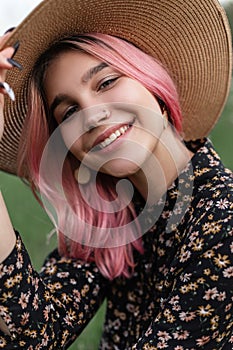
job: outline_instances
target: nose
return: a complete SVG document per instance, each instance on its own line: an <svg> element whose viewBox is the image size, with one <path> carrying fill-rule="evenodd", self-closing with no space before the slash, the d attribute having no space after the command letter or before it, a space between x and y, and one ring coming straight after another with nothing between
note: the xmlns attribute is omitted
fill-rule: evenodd
<svg viewBox="0 0 233 350"><path fill-rule="evenodd" d="M87 109L83 111L84 116L83 114L84 129L85 131L89 131L96 127L101 126L99 125L104 124L105 121L109 119L110 115L111 114L109 109L105 107L92 107L94 108Z"/></svg>

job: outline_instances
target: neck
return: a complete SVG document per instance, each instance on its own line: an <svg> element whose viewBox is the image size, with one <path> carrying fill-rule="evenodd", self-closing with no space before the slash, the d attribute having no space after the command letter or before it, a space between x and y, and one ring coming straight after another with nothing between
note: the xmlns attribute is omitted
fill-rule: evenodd
<svg viewBox="0 0 233 350"><path fill-rule="evenodd" d="M164 131L153 152L144 163L141 169L130 177L131 181L149 205L157 203L162 196L172 184L186 166L194 154L189 151L179 137L172 130L169 125Z"/></svg>

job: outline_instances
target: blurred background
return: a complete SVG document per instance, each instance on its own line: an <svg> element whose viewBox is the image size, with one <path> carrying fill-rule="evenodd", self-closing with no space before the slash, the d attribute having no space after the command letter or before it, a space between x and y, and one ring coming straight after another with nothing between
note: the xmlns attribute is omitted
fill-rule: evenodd
<svg viewBox="0 0 233 350"><path fill-rule="evenodd" d="M41 208L25 184L20 180L14 176L0 172L0 176L1 190L5 199L14 227L20 232L26 246L28 250L35 268L39 270L46 256L56 245L56 236L51 234L53 227L45 212ZM217 151L220 155L225 165L233 171L233 85L232 85L230 94L220 120L211 134L210 137ZM0 33L4 33L9 28L18 25L25 16L37 5L42 1L40 0L1 0L0 7ZM97 350L103 322L105 305L103 305L100 310L78 339L68 350ZM232 29L233 29L233 0L222 0L221 2L225 9Z"/></svg>

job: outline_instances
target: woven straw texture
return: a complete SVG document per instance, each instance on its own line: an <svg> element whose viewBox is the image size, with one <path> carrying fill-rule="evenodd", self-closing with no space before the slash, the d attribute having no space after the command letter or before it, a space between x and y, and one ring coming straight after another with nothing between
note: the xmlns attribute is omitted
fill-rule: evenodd
<svg viewBox="0 0 233 350"><path fill-rule="evenodd" d="M102 32L125 38L161 61L170 73L177 86L183 115L184 138L188 140L200 138L208 134L220 115L228 94L230 85L232 64L231 47L231 36L225 12L216 0L92 0L44 0L21 24L13 33L7 44L14 44L18 39L21 43L20 48L15 57L24 67L22 73L15 69L8 72L6 81L12 86L16 94L16 102L11 102L7 97L4 109L5 123L3 138L0 144L0 168L11 173L16 173L16 163L19 141L24 120L27 109L27 82L32 66L39 55L48 47L50 43L62 36L73 33Z"/></svg>

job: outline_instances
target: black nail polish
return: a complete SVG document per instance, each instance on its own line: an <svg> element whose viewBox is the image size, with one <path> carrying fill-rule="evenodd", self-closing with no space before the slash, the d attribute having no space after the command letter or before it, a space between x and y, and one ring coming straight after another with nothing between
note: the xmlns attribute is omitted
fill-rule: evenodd
<svg viewBox="0 0 233 350"><path fill-rule="evenodd" d="M8 33L13 31L16 27L13 27L9 28L9 29L5 31L4 35Z"/></svg>
<svg viewBox="0 0 233 350"><path fill-rule="evenodd" d="M16 61L11 58L8 58L7 61L13 66L21 70L23 69L22 65Z"/></svg>
<svg viewBox="0 0 233 350"><path fill-rule="evenodd" d="M17 52L20 45L19 41L17 41L12 47L14 48L14 52L12 56L11 55L11 59L14 57Z"/></svg>

